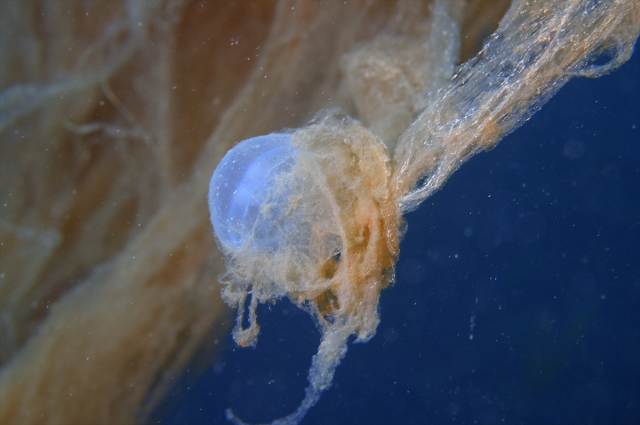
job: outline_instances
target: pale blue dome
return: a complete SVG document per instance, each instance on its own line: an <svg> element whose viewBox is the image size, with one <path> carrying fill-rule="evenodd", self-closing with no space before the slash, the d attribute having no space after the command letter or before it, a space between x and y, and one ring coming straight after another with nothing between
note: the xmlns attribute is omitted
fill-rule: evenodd
<svg viewBox="0 0 640 425"><path fill-rule="evenodd" d="M242 141L227 153L220 162L212 177L209 188L208 200L212 223L216 234L222 244L229 249L236 249L248 238L252 238L254 246L261 248L276 248L282 235L277 224L283 211L281 207L287 203L287 193L280 187L276 188L276 178L289 173L296 161L298 148L292 145L291 135L274 133L256 137ZM265 205L265 200L269 205L269 209Z"/></svg>

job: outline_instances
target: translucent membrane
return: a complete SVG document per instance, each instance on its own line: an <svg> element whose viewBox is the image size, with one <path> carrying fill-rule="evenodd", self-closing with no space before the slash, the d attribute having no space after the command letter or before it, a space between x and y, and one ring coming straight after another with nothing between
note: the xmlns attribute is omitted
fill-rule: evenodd
<svg viewBox="0 0 640 425"><path fill-rule="evenodd" d="M249 139L240 143L222 162L212 178L210 196L213 223L228 261L229 272L224 277L223 300L239 309L233 336L241 346L256 345L259 331L256 314L257 304L285 296L311 313L323 334L319 350L313 359L305 399L293 414L274 423L297 423L330 384L335 369L346 351L349 335L356 335L358 341L366 341L373 336L378 323L377 304L380 290L391 282L398 245L399 213L388 188L391 170L387 147L381 141L357 122L341 114L328 113L319 116L314 124L293 134L291 147L263 145L264 138ZM246 299L250 296L248 327L243 326ZM244 155L251 150L255 155L252 162ZM216 203L230 195L227 206ZM242 422L229 411L227 416L238 423ZM263 189L263 182L269 182L269 187ZM263 199L259 206L255 204L257 199Z"/></svg>
<svg viewBox="0 0 640 425"><path fill-rule="evenodd" d="M275 192L276 180L281 179L290 172L297 159L297 149L291 143L291 136L287 134L272 134L246 140L237 145L227 153L218 166L210 182L208 199L212 223L220 241L227 246L238 247L244 242L248 241L266 249L273 249L279 245L282 234L279 229L288 192Z"/></svg>
<svg viewBox="0 0 640 425"><path fill-rule="evenodd" d="M365 342L374 335L378 322L378 300L381 289L392 283L402 225L401 214L411 210L435 192L462 163L479 151L490 149L532 115L573 75L597 76L616 68L630 57L640 26L640 6L636 1L515 1L479 54L454 71L459 34L453 2L435 1L426 30L420 34L380 35L356 53L347 55L344 64L356 110L365 125L334 111L321 112L310 125L292 134L292 147L287 151L272 147L257 149L252 159L244 152L261 138L246 140L230 153L230 158L241 158L237 174L225 175L232 168L225 159L213 176L212 220L227 259L228 273L223 277L225 302L239 309L234 336L239 345L255 345L258 334L256 305L286 296L314 317L322 333L321 345L312 360L305 397L296 411L273 424L297 424L331 382L335 369L346 352L349 335L356 335L356 341ZM233 182L236 191L226 207L215 203L226 196L220 189L225 181ZM246 299L250 294L249 327L242 327ZM415 54L397 54L402 48L410 52L428 52L418 61ZM238 424L244 423L230 410L226 417ZM604 65L596 64L602 54L609 58ZM409 126L399 137L398 125ZM272 156L273 168L264 165ZM417 73L428 66L430 73ZM440 55L437 67L432 63ZM361 85L358 77L368 80Z"/></svg>

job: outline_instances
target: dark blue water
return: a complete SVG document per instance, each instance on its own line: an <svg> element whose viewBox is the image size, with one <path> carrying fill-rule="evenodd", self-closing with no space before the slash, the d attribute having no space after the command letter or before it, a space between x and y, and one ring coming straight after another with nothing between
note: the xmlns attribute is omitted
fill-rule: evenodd
<svg viewBox="0 0 640 425"><path fill-rule="evenodd" d="M408 216L409 230L402 244L396 284L382 293L380 305L381 321L376 335L369 343L352 345L335 375L334 384L305 418L302 424L640 424L640 55L636 55L616 73L596 80L574 79L524 126L506 138L495 150L476 156L455 173L442 190ZM286 301L259 309L261 332L257 349L240 349L227 337L224 354L211 369L199 375L192 369L152 417L154 424L226 424L223 411L229 406L244 420L261 423L293 412L302 398L311 357L316 351L320 336L308 315Z"/></svg>

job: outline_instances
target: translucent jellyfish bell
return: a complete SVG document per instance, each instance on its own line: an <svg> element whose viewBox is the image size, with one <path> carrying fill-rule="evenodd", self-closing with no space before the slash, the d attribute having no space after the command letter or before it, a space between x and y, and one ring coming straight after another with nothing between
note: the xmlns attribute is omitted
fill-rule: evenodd
<svg viewBox="0 0 640 425"><path fill-rule="evenodd" d="M249 239L256 248L268 250L277 248L282 236L281 230L283 210L287 195L280 185L274 184L277 179L290 172L296 161L298 148L292 145L291 135L274 133L245 140L238 144L225 155L216 169L210 182L208 200L212 222L217 236L223 245L230 249L238 248Z"/></svg>
<svg viewBox="0 0 640 425"><path fill-rule="evenodd" d="M318 352L312 359L304 399L293 413L272 422L279 425L296 425L330 385L335 369L344 355L351 335L362 343L371 338L379 321L377 309L380 290L391 283L393 266L398 252L398 208L389 186L391 171L389 153L384 143L359 123L338 112L327 111L317 115L312 124L291 134L272 134L243 141L224 157L212 177L209 193L211 219L227 263L228 272L221 279L223 300L238 311L233 337L240 346L256 346L259 332L256 309L259 303L271 302L286 297L311 314L322 335ZM229 409L226 417L237 425L245 423Z"/></svg>

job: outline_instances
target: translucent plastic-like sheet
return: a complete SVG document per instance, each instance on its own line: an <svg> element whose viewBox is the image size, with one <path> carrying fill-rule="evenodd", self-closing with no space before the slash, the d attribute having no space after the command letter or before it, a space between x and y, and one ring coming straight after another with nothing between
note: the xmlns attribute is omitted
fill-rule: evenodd
<svg viewBox="0 0 640 425"><path fill-rule="evenodd" d="M635 2L615 1L515 1L501 21L498 29L490 38L480 53L457 69L450 83L430 97L427 108L400 138L394 159L394 189L403 212L412 211L425 199L435 192L460 165L475 153L492 148L506 135L522 124L573 76L599 77L630 59L640 28L640 6Z"/></svg>
<svg viewBox="0 0 640 425"><path fill-rule="evenodd" d="M378 302L380 290L392 283L402 229L401 214L412 210L442 186L449 176L474 153L491 148L538 110L570 78L577 75L596 77L616 68L630 57L640 29L640 5L630 1L515 1L479 54L455 70L459 32L453 3L435 1L423 33L382 34L355 52L344 56L345 81L361 123L334 111L321 112L305 129L243 141L227 154L211 180L209 199L213 223L227 261L228 272L222 277L224 301L239 310L234 337L241 346L256 345L258 332L256 305L287 296L314 317L323 336L317 354L313 357L305 397L296 411L273 424L297 424L331 383L335 369L346 352L349 337L354 334L358 343L372 338L378 323ZM229 410L226 416L239 425L243 421ZM248 312L249 327L243 327L245 308ZM417 116L401 136L399 130Z"/></svg>

